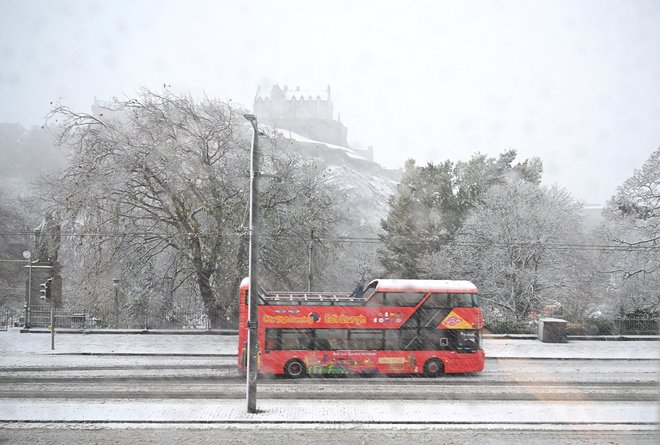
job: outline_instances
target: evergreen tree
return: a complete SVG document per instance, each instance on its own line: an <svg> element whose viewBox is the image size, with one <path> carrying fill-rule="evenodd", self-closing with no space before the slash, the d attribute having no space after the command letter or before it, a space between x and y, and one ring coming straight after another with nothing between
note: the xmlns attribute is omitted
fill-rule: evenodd
<svg viewBox="0 0 660 445"><path fill-rule="evenodd" d="M440 254L451 241L470 210L480 202L482 195L494 185L503 183L506 178L519 178L535 184L540 183L542 171L541 161L535 158L514 165L516 154L515 150L510 150L493 159L477 152L468 162L454 163L448 160L439 164L429 163L422 167L416 166L414 160L407 161L402 179L396 194L390 197L388 217L381 222L382 232L379 236L384 246L377 254L387 276L406 278L439 278L447 272L448 262Z"/></svg>

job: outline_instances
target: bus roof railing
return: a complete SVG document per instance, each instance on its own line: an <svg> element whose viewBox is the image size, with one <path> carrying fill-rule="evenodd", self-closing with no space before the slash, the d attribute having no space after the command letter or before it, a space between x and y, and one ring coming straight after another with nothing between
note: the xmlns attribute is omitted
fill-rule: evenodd
<svg viewBox="0 0 660 445"><path fill-rule="evenodd" d="M269 292L261 294L262 299L267 302L362 302L366 301L365 298L353 296L349 293L329 292L315 292L303 293L281 292Z"/></svg>

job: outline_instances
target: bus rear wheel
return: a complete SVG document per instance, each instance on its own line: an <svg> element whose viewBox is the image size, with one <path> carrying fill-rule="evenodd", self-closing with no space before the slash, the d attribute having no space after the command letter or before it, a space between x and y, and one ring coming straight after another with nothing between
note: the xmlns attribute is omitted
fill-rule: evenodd
<svg viewBox="0 0 660 445"><path fill-rule="evenodd" d="M427 360L424 366L423 370L425 376L430 377L438 377L444 373L444 365L439 359L435 358L430 358L432 359Z"/></svg>
<svg viewBox="0 0 660 445"><path fill-rule="evenodd" d="M306 368L303 362L298 359L292 359L287 362L284 366L284 373L285 377L290 378L300 378L306 376Z"/></svg>

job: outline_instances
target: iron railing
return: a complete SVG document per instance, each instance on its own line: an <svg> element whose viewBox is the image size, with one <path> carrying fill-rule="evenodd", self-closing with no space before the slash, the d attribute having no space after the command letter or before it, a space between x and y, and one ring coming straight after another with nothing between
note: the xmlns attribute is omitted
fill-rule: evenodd
<svg viewBox="0 0 660 445"><path fill-rule="evenodd" d="M619 318L615 319L589 318L578 321L572 321L566 318L568 335L660 335L660 324L658 319ZM492 333L501 334L538 334L538 324L536 320L524 321L516 319L512 317L485 317L485 328Z"/></svg>
<svg viewBox="0 0 660 445"><path fill-rule="evenodd" d="M660 335L660 324L659 319L620 318L614 319L591 318L578 321L567 320L567 335ZM125 313L121 315L118 328L139 329L210 329L210 324L208 318L202 309L193 310L173 309L162 315L153 314L134 316ZM112 310L90 312L83 309L67 308L54 310L56 328L83 329L102 329L113 328L114 317ZM538 327L536 321L525 321L517 320L513 317L487 316L485 318L485 331L498 334L538 334ZM50 305L31 306L29 313L29 327L42 328L50 327ZM0 331L12 326L24 326L23 311L5 306L0 306Z"/></svg>
<svg viewBox="0 0 660 445"><path fill-rule="evenodd" d="M616 319L614 323L620 335L655 335L659 334L659 326L658 319Z"/></svg>
<svg viewBox="0 0 660 445"><path fill-rule="evenodd" d="M118 325L114 326L114 315L112 310L89 312L83 309L55 309L54 314L56 328L83 329L108 329L112 328L129 329L210 329L208 318L202 310L172 310L163 316L159 317L152 314L144 313L133 315L123 312L119 316ZM33 328L44 328L50 326L50 306L31 306L29 313L29 326Z"/></svg>
<svg viewBox="0 0 660 445"><path fill-rule="evenodd" d="M2 306L0 309L0 330L7 330L9 326L14 326L15 323L18 322L18 316L16 311L10 308Z"/></svg>

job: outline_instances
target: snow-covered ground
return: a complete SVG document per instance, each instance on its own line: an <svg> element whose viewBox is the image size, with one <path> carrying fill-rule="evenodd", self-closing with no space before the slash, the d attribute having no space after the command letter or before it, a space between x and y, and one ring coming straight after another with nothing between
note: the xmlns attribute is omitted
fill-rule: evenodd
<svg viewBox="0 0 660 445"><path fill-rule="evenodd" d="M0 356L10 354L129 354L216 355L235 355L237 351L237 337L233 335L181 335L169 334L165 335L147 334L55 334L55 350L51 351L50 333L20 333L19 329L14 328L0 334ZM594 359L660 359L660 343L656 341L571 341L567 343L543 343L537 340L509 339L484 339L484 349L488 358L571 358Z"/></svg>

